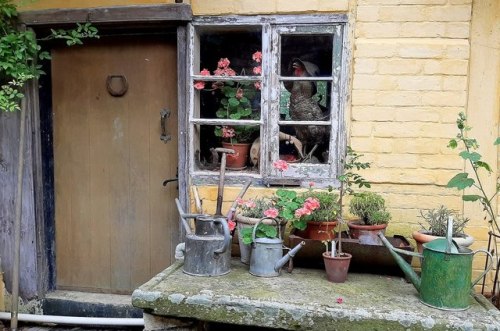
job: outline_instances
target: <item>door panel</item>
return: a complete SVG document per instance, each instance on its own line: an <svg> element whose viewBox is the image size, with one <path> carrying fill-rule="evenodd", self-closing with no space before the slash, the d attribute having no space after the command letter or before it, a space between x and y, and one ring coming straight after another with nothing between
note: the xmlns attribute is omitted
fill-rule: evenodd
<svg viewBox="0 0 500 331"><path fill-rule="evenodd" d="M128 293L170 264L178 237L177 214L174 203L177 192L175 183L162 187L163 179L176 177L177 157L177 89L176 50L174 42L143 39L100 43L82 47L58 49L53 52L52 73L54 141L57 288L120 293ZM128 91L121 98L110 95L107 88L107 77L115 75L126 77ZM160 140L160 110L167 107L172 113L167 122L167 131L173 138L167 143ZM119 77L111 80L112 92L120 90L125 86Z"/></svg>

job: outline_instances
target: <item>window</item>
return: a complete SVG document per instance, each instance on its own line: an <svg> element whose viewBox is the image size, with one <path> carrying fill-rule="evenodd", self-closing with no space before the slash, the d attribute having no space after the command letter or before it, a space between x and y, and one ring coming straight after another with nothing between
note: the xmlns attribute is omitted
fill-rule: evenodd
<svg viewBox="0 0 500 331"><path fill-rule="evenodd" d="M189 96L190 171L194 178L217 177L219 156L214 149L221 146L235 150L238 155L250 154L242 162L236 165L234 155L227 156L229 171L225 174L230 177L248 176L260 179L265 183L272 183L284 179L271 167L274 160L283 159L289 162L290 168L284 175L286 180L296 183L309 180L332 182L338 172L339 158L344 148L341 143L344 139L343 108L345 97L344 73L346 69L344 37L345 31L345 16L318 15L313 17L306 16L282 17L201 18L191 24L189 31L191 43L188 62L190 67ZM239 143L248 145L249 152L239 152Z"/></svg>

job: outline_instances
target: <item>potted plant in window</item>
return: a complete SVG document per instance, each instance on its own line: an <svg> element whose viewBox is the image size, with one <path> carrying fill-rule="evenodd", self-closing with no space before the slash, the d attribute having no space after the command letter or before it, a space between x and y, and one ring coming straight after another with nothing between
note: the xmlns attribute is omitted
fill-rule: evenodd
<svg viewBox="0 0 500 331"><path fill-rule="evenodd" d="M460 217L457 213L442 205L436 209L431 209L426 211L420 210L420 217L424 219L428 226L421 225L423 229L412 232L412 237L416 240L418 250L421 254L423 250L422 244L429 242L440 237L446 237L447 223L449 216L454 218L452 234L453 239L459 246L466 247L470 246L474 241L474 237L464 234L464 229L469 221L469 218Z"/></svg>
<svg viewBox="0 0 500 331"><path fill-rule="evenodd" d="M241 199L237 199L237 203L238 209L235 217L237 225L238 235L238 240L240 251L240 258L241 262L248 264L250 261L251 246L250 248L252 229L263 217L272 217L263 220L259 225L257 236L264 234L270 234L269 229L266 225L270 226L274 225L274 221L271 219L277 216L278 212L274 207L272 200L266 197L257 197L259 198L245 200ZM280 226L283 237L286 221L286 220L280 219Z"/></svg>
<svg viewBox="0 0 500 331"><path fill-rule="evenodd" d="M216 117L221 119L240 120L257 120L260 115L256 109L260 109L260 102L255 103L256 96L261 87L260 81L245 81L221 80L213 83L211 87L212 92L218 101L219 105L215 113ZM249 155L251 143L258 137L259 125L217 125L214 130L215 136L222 138L222 147L235 150L235 154L228 155L227 162L227 168L233 170L240 170L245 168ZM220 77L230 77L238 75L230 66L231 61L227 58L221 58L218 62L217 69L213 71L214 75ZM252 55L253 65L252 74L258 75L261 74L261 67L262 53L258 51ZM204 89L206 82L202 81L196 81L193 86L199 90ZM211 76L209 69L204 69L199 73L203 76ZM241 74L245 75L244 70Z"/></svg>
<svg viewBox="0 0 500 331"><path fill-rule="evenodd" d="M385 201L381 195L371 192L362 192L354 194L349 204L349 210L351 214L359 217L359 220L348 222L350 234L353 239L359 239L361 244L372 244L376 245L380 244L377 235L378 231L384 233L388 222L390 221L391 217L390 213L386 210Z"/></svg>

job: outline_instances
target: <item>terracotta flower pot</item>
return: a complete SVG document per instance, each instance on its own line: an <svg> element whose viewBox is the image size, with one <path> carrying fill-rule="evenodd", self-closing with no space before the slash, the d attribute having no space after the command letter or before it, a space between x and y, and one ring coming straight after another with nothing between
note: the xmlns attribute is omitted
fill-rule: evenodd
<svg viewBox="0 0 500 331"><path fill-rule="evenodd" d="M309 221L305 230L299 233L305 238L319 241L328 240L332 240L335 238L335 234L334 230L337 224L337 221L321 222Z"/></svg>
<svg viewBox="0 0 500 331"><path fill-rule="evenodd" d="M343 283L347 278L348 271L352 255L348 253L344 253L340 256L332 257L330 252L323 252L323 258L328 281L336 283Z"/></svg>
<svg viewBox="0 0 500 331"><path fill-rule="evenodd" d="M412 234L413 240L414 238L417 244L417 246L418 252L422 253L423 251L423 244L439 238L445 238L443 237L430 235L428 231L424 230L417 230L419 231L414 231ZM474 238L472 236L466 235L464 236L466 237L454 237L452 238L459 246L464 247L468 247L474 242Z"/></svg>
<svg viewBox="0 0 500 331"><path fill-rule="evenodd" d="M361 224L361 221L352 221L347 223L349 229L350 237L353 239L358 239L360 244L373 245L383 245L377 235L378 232L382 232L384 235L388 224L371 225L367 225Z"/></svg>
<svg viewBox="0 0 500 331"><path fill-rule="evenodd" d="M249 153L251 145L250 143L234 143L222 142L222 146L225 148L234 150L236 154L227 154L226 159L226 168L232 170L242 170L246 168L247 161L249 158Z"/></svg>

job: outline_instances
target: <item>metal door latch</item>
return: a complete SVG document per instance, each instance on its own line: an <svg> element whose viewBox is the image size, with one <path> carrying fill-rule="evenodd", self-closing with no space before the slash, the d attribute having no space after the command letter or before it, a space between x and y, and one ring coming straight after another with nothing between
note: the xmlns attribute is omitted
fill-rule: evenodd
<svg viewBox="0 0 500 331"><path fill-rule="evenodd" d="M171 140L171 135L167 133L166 124L167 119L170 117L171 113L171 111L165 108L160 111L161 119L161 133L160 140L161 140L166 143Z"/></svg>

